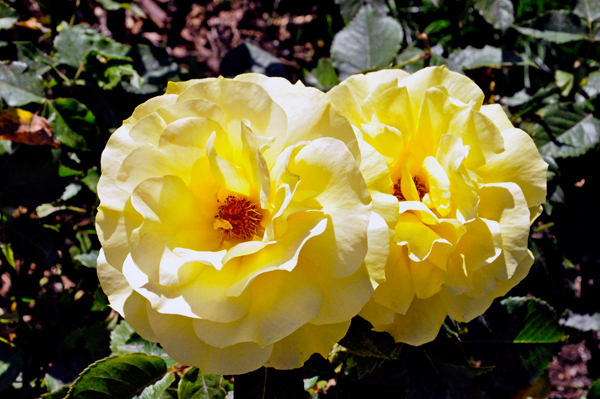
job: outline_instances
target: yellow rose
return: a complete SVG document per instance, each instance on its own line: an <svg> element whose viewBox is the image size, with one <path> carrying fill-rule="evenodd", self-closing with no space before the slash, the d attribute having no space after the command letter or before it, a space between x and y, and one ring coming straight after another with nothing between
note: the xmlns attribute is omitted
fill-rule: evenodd
<svg viewBox="0 0 600 399"><path fill-rule="evenodd" d="M385 283L379 285L360 315L369 320L377 331L388 331L397 341L418 345L434 340L447 314L457 321L469 321L484 312L496 297L504 295L526 276L533 262L532 254L527 249L529 226L539 214L546 195L546 164L541 158L531 138L522 130L514 128L499 105L483 105L484 94L469 78L440 67L423 69L412 75L396 69L352 76L328 93L333 106L351 122L359 139L361 154L360 166L373 200L373 209L385 219L390 229L391 247L385 270Z"/></svg>
<svg viewBox="0 0 600 399"><path fill-rule="evenodd" d="M102 156L102 175L97 189L101 200L96 221L103 249L98 260L99 279L112 305L143 338L160 343L177 362L198 366L204 373L241 374L265 365L282 369L299 367L314 353L328 354L333 344L344 336L351 320L369 300L374 288L368 270L377 270L377 259L388 257L387 226L377 215L371 215L369 194L356 162L360 150L350 124L330 107L323 92L277 79L249 73L234 79L206 79L170 84L166 94L147 101L112 135ZM379 246L373 245L366 260L368 238L386 237Z"/></svg>

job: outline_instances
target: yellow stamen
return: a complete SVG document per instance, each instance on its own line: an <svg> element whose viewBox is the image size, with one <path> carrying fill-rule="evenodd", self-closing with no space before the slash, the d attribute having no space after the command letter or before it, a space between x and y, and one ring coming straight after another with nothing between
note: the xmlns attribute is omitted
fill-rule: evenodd
<svg viewBox="0 0 600 399"><path fill-rule="evenodd" d="M248 239L253 237L256 233L261 221L262 217L258 207L245 198L237 197L230 194L218 208L218 213L215 218L214 228L221 231L225 235L230 238L243 239Z"/></svg>

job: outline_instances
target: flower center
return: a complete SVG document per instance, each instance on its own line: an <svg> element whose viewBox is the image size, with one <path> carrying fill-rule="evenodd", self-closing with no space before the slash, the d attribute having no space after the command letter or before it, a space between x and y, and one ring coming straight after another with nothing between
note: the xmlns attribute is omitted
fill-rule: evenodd
<svg viewBox="0 0 600 399"><path fill-rule="evenodd" d="M428 192L425 184L421 180L418 176L413 177L413 181L415 185L419 195L419 199L422 200L426 193ZM407 201L403 194L401 190L401 179L398 179L397 183L393 187L394 191L393 195L397 197L399 201Z"/></svg>
<svg viewBox="0 0 600 399"><path fill-rule="evenodd" d="M262 216L258 207L246 199L230 195L225 200L218 208L218 213L215 218L214 228L219 230L225 235L230 238L247 239L254 236L260 223Z"/></svg>

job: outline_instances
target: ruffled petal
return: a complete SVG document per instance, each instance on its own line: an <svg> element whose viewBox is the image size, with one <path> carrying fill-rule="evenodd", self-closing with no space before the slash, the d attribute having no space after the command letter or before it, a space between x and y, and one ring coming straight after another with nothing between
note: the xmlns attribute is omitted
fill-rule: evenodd
<svg viewBox="0 0 600 399"><path fill-rule="evenodd" d="M410 270L410 264L406 247L397 245L392 245L390 249L390 255L387 261L385 272L386 281L378 286L372 297L371 301L396 313L405 314L413 300L415 293L412 282L412 278ZM378 320L373 320L366 314L362 316L374 324L381 324ZM382 312L376 312L377 315Z"/></svg>
<svg viewBox="0 0 600 399"><path fill-rule="evenodd" d="M359 316L370 322L373 325L379 325L392 324L394 320L395 314L394 310L388 308L377 303L372 299L361 309Z"/></svg>
<svg viewBox="0 0 600 399"><path fill-rule="evenodd" d="M365 265L361 265L357 272L352 275L341 278L326 278L316 279L315 284L319 287L322 298L322 306L317 316L310 321L317 325L343 322L350 319L355 316L368 301L374 290L369 278L369 274ZM312 265L312 268L306 273L309 275L316 275L319 270L318 265Z"/></svg>
<svg viewBox="0 0 600 399"><path fill-rule="evenodd" d="M389 257L390 249L390 240L391 238L390 231L386 222L378 213L372 211L368 228L368 250L364 262L369 274L374 289L386 280L385 273L385 265Z"/></svg>
<svg viewBox="0 0 600 399"><path fill-rule="evenodd" d="M233 192L248 196L250 195L250 187L249 183L238 168L229 161L220 156L217 152L214 145L216 134L214 131L209 138L207 144L207 152L211 174L220 185Z"/></svg>
<svg viewBox="0 0 600 399"><path fill-rule="evenodd" d="M230 80L221 77L215 80L203 80L189 87L179 96L178 101L184 101L194 99L204 99L219 105L225 113L227 118L226 129L235 151L241 149L241 120L246 120L254 133L268 137L275 137L277 145L286 141L286 135L288 128L286 112L272 99L264 88L257 84L247 82ZM281 149L274 146L271 151L265 151L264 155L269 165L273 164L276 157ZM248 101L249 97L253 101Z"/></svg>
<svg viewBox="0 0 600 399"><path fill-rule="evenodd" d="M214 131L218 135L224 135L224 131L219 124L212 120L204 118L189 117L180 119L168 125L162 133L159 140L158 150L164 154L166 158L170 160L176 175L184 179L184 181L189 182L191 172L195 163L200 158L206 156L206 147L208 139Z"/></svg>
<svg viewBox="0 0 600 399"><path fill-rule="evenodd" d="M430 298L424 299L415 299L405 315L396 313L393 324L383 325L374 325L374 331L384 331L390 333L394 338L396 342L403 342L415 346L422 345L435 339L448 313L445 303L441 299L439 294Z"/></svg>
<svg viewBox="0 0 600 399"><path fill-rule="evenodd" d="M487 116L498 128L501 131L508 129L512 129L514 127L507 116L505 111L502 108L500 104L492 104L488 105L483 105L480 110L483 114Z"/></svg>
<svg viewBox="0 0 600 399"><path fill-rule="evenodd" d="M251 294L243 293L237 297L228 297L225 292L235 279L235 267L230 267L219 270L209 266L202 267L195 280L187 285L174 287L162 286L149 278L129 255L123 266L123 273L131 286L140 294L149 301L153 309L162 314L177 314L191 318L201 318L223 323L227 323L241 318L249 311Z"/></svg>
<svg viewBox="0 0 600 399"><path fill-rule="evenodd" d="M353 274L361 264L367 252L367 230L370 218L370 199L366 185L352 156L344 144L339 140L323 138L314 141L302 148L290 163L290 171L301 178L294 195L296 200L319 209L330 218L331 222L319 240L312 240L306 244L304 255L312 257L312 263L327 264L334 277L343 277Z"/></svg>
<svg viewBox="0 0 600 399"><path fill-rule="evenodd" d="M548 166L542 159L532 139L523 131L519 129L502 130L506 150L493 158L489 162L474 171L487 183L491 183L512 182L517 184L523 192L527 201L529 207L537 206L545 202L546 194L546 174Z"/></svg>
<svg viewBox="0 0 600 399"><path fill-rule="evenodd" d="M450 182L450 191L452 199L452 204L456 212L457 218L462 222L467 222L473 220L477 217L480 200L477 192L477 188L471 179L464 165L464 161L468 156L469 152L469 148L463 145L462 141L459 137L445 133L441 138L439 148L436 157L440 164L445 170Z"/></svg>
<svg viewBox="0 0 600 399"><path fill-rule="evenodd" d="M133 290L122 273L108 264L106 261L103 250L101 250L97 262L97 270L102 289L109 299L111 307L128 321L135 331L145 339L156 343L158 340L149 323L146 308L146 299Z"/></svg>
<svg viewBox="0 0 600 399"><path fill-rule="evenodd" d="M442 86L446 88L449 94L466 104L472 102L475 110L480 109L484 99L484 94L478 86L470 79L463 75L451 72L446 67L430 67L421 70L398 82L400 87L406 87L410 95L410 99L413 109L413 115L417 116L427 90L432 87L437 86Z"/></svg>
<svg viewBox="0 0 600 399"><path fill-rule="evenodd" d="M380 215L387 223L391 229L396 224L398 215L398 199L389 193L392 183L385 159L369 144L363 140L359 140L361 154L360 171L364 179L372 199L372 211Z"/></svg>
<svg viewBox="0 0 600 399"><path fill-rule="evenodd" d="M503 256L506 263L506 267L504 279L509 278L514 274L518 264L528 253L527 246L529 231L529 210L523 194L518 186L513 183L498 183L485 185L479 192L482 200L480 206L480 214L482 218L498 221L502 238L502 244Z"/></svg>
<svg viewBox="0 0 600 399"><path fill-rule="evenodd" d="M169 93L161 96L152 98L136 107L131 117L124 121L124 125L128 125L132 126L136 124L143 118L152 113L156 112L163 107L167 107L177 101L178 97Z"/></svg>
<svg viewBox="0 0 600 399"><path fill-rule="evenodd" d="M194 331L193 320L182 316L161 314L149 308L148 313L150 323L158 338L161 345L171 357L181 364L197 366L203 374L242 374L252 371L261 367L271 355L273 349L272 345L262 348L254 343L242 343L221 349L208 345L198 338Z"/></svg>
<svg viewBox="0 0 600 399"><path fill-rule="evenodd" d="M210 345L221 348L245 342L254 342L263 348L282 339L292 333L315 317L318 313L322 304L321 292L310 280L309 276L299 272L272 271L257 276L249 286L252 300L248 313L242 318L229 323L217 323L202 319L194 319L194 328L197 336Z"/></svg>
<svg viewBox="0 0 600 399"><path fill-rule="evenodd" d="M445 261L452 250L452 243L441 236L432 228L426 225L413 213L407 212L399 215L399 220L396 226L395 240L398 244L407 246L409 253L409 258L415 261L419 262L429 258L433 263L442 269L446 270Z"/></svg>
<svg viewBox="0 0 600 399"><path fill-rule="evenodd" d="M327 358L334 344L343 338L347 331L350 325L350 321L335 324L315 325L308 323L303 326L290 335L274 344L271 356L265 363L265 367L273 367L277 369L290 369L302 367L305 361L314 353L318 353Z"/></svg>
<svg viewBox="0 0 600 399"><path fill-rule="evenodd" d="M305 214L301 214L291 220L289 231L275 241L269 243L268 247L243 257L237 271L237 280L227 291L227 295L232 296L239 296L249 285L252 281L260 275L266 273L276 270L291 271L297 266L302 252L309 243L314 240L319 239L327 227L328 221L317 212L313 212Z"/></svg>
<svg viewBox="0 0 600 399"><path fill-rule="evenodd" d="M332 108L326 97L317 89L310 87L305 87L300 80L293 86L287 79L267 77L261 74L249 73L236 76L235 80L255 83L264 88L275 102L282 107L287 116L288 130L285 142L274 142L272 153L280 153L282 149L299 142L315 140L324 137L329 137L341 140L345 143L352 154L358 160L359 151L355 135L348 121ZM270 157L268 149L265 156Z"/></svg>
<svg viewBox="0 0 600 399"><path fill-rule="evenodd" d="M530 251L527 256L521 260L514 275L508 280L499 281L495 289L484 293L484 295L477 297L470 296L469 293L455 296L447 292L442 292L442 297L444 302L448 308L449 315L455 320L461 322L468 322L482 314L490 307L494 299L505 295L515 286L524 279L533 263L533 256Z"/></svg>
<svg viewBox="0 0 600 399"><path fill-rule="evenodd" d="M410 98L406 87L393 87L382 92L377 98L375 106L375 112L379 121L384 124L395 127L403 136L405 142L408 142L414 136L416 128L416 120L412 112L406 112L405 110L412 109Z"/></svg>

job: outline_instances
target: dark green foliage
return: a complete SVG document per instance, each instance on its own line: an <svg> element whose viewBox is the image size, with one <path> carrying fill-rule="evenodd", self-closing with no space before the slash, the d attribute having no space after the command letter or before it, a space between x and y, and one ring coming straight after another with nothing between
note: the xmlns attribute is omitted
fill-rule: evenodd
<svg viewBox="0 0 600 399"><path fill-rule="evenodd" d="M480 359L487 365L494 366L491 376L496 384L506 390L515 390L529 387L547 366L556 352L556 344L566 339L565 335L559 328L555 311L546 303L538 299L532 298L512 297L504 300L494 306L480 319L469 324L469 337L467 341L472 348L476 357Z"/></svg>
<svg viewBox="0 0 600 399"><path fill-rule="evenodd" d="M402 26L394 19L383 14L377 9L366 3L359 11L349 24L337 34L332 44L331 53L334 64L338 69L342 78L350 76L351 74L374 68L386 68L394 58L398 51L403 38Z"/></svg>
<svg viewBox="0 0 600 399"><path fill-rule="evenodd" d="M8 106L17 107L32 103L42 103L44 100L44 88L43 83L35 71L29 70L29 66L26 63L20 62L14 62L9 65L0 64L0 97Z"/></svg>
<svg viewBox="0 0 600 399"><path fill-rule="evenodd" d="M302 369L286 370L279 370L263 367L255 371L235 377L234 386L234 390L236 399L272 398L278 398L301 399L305 398L305 393L303 383L303 373ZM211 396L197 396L200 398L211 398Z"/></svg>
<svg viewBox="0 0 600 399"><path fill-rule="evenodd" d="M235 379L236 398L298 397L325 398L368 398L372 397L445 398L546 397L549 392L531 393L531 386L560 383L550 379L547 367L563 345L583 342L592 355L586 371L590 382L578 397L600 398L599 302L600 264L600 209L598 205L600 130L600 1L500 0L451 1L337 0L323 2L259 1L269 18L264 23L241 27L261 14L247 8L236 28L240 38L227 48L206 44L219 57L211 68L199 61L205 53L176 55L177 44L189 49L199 44L178 39L187 22L191 40L197 40L189 26L200 19L184 1L154 2L172 19L162 27L138 1L102 0L85 2L0 0L0 110L15 106L46 118L60 147L32 146L0 139L0 398L36 397L57 398L130 397L151 399L223 398L234 388L228 376L203 375L197 368L177 364L159 344L146 341L112 311L97 279L95 267L100 247L94 226L101 152L113 131L146 99L164 93L168 81L222 75L231 76L250 71L302 81L326 92L350 74L390 67L400 68L413 73L426 66L441 65L472 78L484 91L486 103L501 103L514 125L530 134L549 167L547 202L539 219L533 224L530 246L536 260L527 278L510 293L512 297L496 301L485 315L464 325L448 319L435 341L418 347L395 343L389 335L371 331L371 324L358 317L327 360L315 354L301 370L281 371L264 368ZM217 4L228 22L235 2L195 2ZM308 49L306 60L290 59L290 51L303 45ZM215 34L236 36L234 28L217 26ZM295 23L293 16L315 16L316 22ZM289 39L283 37L282 17L288 17ZM278 38L277 46L263 46L268 35ZM133 33L131 22L143 22L142 33ZM40 5L34 15L26 4Z"/></svg>
<svg viewBox="0 0 600 399"><path fill-rule="evenodd" d="M126 321L121 321L117 327L112 331L110 336L111 340L110 344L110 348L113 355L120 355L134 353L144 353L153 356L157 356L163 359L167 365L167 367L172 367L176 362L166 354L166 353L158 344L149 342L144 339L137 334Z"/></svg>
<svg viewBox="0 0 600 399"><path fill-rule="evenodd" d="M192 367L184 373L179 383L178 390L178 394L180 398L200 399L225 399L226 391L221 386L221 376L213 375L202 375L197 367Z"/></svg>
<svg viewBox="0 0 600 399"><path fill-rule="evenodd" d="M87 107L75 99L69 98L58 98L47 103L46 112L46 117L52 127L55 136L61 144L74 149L86 151L92 147L99 141L99 130L96 124L95 117Z"/></svg>
<svg viewBox="0 0 600 399"><path fill-rule="evenodd" d="M54 39L54 46L56 50L56 57L60 63L70 66L77 69L83 67L88 53L94 51L98 55L109 58L124 58L129 50L129 46L123 45L103 36L100 32L82 25L71 27L63 23L61 33Z"/></svg>
<svg viewBox="0 0 600 399"><path fill-rule="evenodd" d="M158 357L137 353L107 358L94 363L81 373L80 377L73 383L65 399L86 398L109 398L113 397L126 398L132 397L136 392L144 387L161 379L167 371L165 362Z"/></svg>

